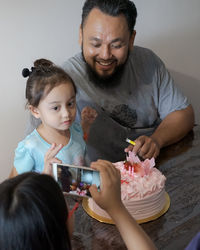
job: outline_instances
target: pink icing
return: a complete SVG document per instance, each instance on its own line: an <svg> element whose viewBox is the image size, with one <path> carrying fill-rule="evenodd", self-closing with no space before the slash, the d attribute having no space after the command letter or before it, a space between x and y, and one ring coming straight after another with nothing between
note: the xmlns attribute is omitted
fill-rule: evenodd
<svg viewBox="0 0 200 250"><path fill-rule="evenodd" d="M139 156L136 156L134 152L129 151L129 156L127 156L127 161L128 161L132 164L137 163L140 167L140 171L142 174L141 176L147 175L150 174L150 173L152 169L155 165L155 161L154 158L148 159L146 159L146 160L142 162L138 157Z"/></svg>
<svg viewBox="0 0 200 250"><path fill-rule="evenodd" d="M158 169L153 166L155 166L155 162L154 158L150 159L151 160L147 159L143 162L141 162L139 158L132 152L129 152L129 156L127 157L127 161L128 161L132 164L137 163L141 169L137 173L133 171L130 174L130 170L126 170L124 167L124 163L123 161L115 163L113 164L120 170L121 174L121 196L122 200L126 200L135 199L133 200L141 199L154 193L159 191L164 188L166 178L161 173Z"/></svg>
<svg viewBox="0 0 200 250"><path fill-rule="evenodd" d="M154 158L150 159L146 159L143 163L133 152L129 152L127 159L133 166L133 167L129 166L125 169L123 161L115 163L113 164L121 171L121 197L123 202L125 206L133 217L137 220L141 220L152 216L156 214L162 210L164 206L166 201L165 196L165 183L166 179L164 175L155 167L155 162ZM106 218L110 219L110 216L102 209L96 204L91 197L88 202L90 209L100 216ZM133 168L135 163L139 164L135 167L136 169Z"/></svg>

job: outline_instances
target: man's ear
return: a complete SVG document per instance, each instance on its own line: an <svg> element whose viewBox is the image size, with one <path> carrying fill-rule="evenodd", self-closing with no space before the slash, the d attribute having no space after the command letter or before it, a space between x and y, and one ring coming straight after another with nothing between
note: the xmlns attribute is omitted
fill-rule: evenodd
<svg viewBox="0 0 200 250"><path fill-rule="evenodd" d="M29 105L28 108L31 113L35 118L39 119L40 118L40 114L38 108L35 107L31 105Z"/></svg>
<svg viewBox="0 0 200 250"><path fill-rule="evenodd" d="M80 48L82 46L83 36L82 32L83 32L81 25L80 24L79 33L79 42Z"/></svg>
<svg viewBox="0 0 200 250"><path fill-rule="evenodd" d="M137 31L133 30L132 34L129 40L129 49L130 51L133 50L134 42L136 34L136 32Z"/></svg>

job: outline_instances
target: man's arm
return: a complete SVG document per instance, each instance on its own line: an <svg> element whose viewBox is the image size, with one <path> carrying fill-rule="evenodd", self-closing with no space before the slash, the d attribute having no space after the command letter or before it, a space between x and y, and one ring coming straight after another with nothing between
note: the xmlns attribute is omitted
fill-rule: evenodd
<svg viewBox="0 0 200 250"><path fill-rule="evenodd" d="M167 115L154 132L150 137L146 136L141 136L139 137L135 140L136 144L133 149L134 152L145 159L155 157L155 158L159 155L160 149L176 142L183 138L193 127L194 125L194 114L193 109L191 105L190 104L187 108L180 110L175 111ZM130 150L130 146L127 150L126 151Z"/></svg>
<svg viewBox="0 0 200 250"><path fill-rule="evenodd" d="M166 116L166 117L161 123L152 135L151 138L157 141L158 145L159 145L161 149L162 147L167 146L180 140L181 139L193 128L194 124L194 114L193 109L191 105L188 106L188 107L182 110L175 111Z"/></svg>

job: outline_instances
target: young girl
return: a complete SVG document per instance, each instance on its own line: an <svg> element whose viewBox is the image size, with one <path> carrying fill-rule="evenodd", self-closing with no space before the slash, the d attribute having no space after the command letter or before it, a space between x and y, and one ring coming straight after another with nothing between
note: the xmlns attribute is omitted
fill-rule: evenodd
<svg viewBox="0 0 200 250"><path fill-rule="evenodd" d="M22 141L18 145L17 149L15 150L14 167L11 172L10 177L29 171L51 174L51 166L53 162L80 165L84 165L85 144L83 137L83 133L80 125L74 122L76 114L76 89L72 79L68 76L66 72L49 61L45 59L39 59L34 62L34 67L31 68L31 71L24 69L22 73L24 77L28 77L26 88L26 92L27 106L34 117L41 120L41 124L30 134Z"/></svg>

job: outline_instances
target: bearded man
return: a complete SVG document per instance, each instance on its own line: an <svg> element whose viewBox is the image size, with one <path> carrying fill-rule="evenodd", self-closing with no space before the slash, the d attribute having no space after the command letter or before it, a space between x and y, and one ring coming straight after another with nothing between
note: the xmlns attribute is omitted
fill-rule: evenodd
<svg viewBox="0 0 200 250"><path fill-rule="evenodd" d="M63 66L75 83L77 90L78 119L80 119L82 110L86 107L90 107L97 111L98 114L90 129L87 140L87 158L89 162L100 158L114 162L125 159L125 151L132 150L142 158L158 157L161 148L176 142L182 138L193 128L194 122L194 118L193 109L188 100L175 85L172 78L160 58L148 49L134 46L134 41L136 34L134 28L137 15L137 11L133 2L129 0L86 0L82 10L82 23L81 21L79 40L82 50L82 52L69 59ZM136 145L127 147L126 138L135 140Z"/></svg>

